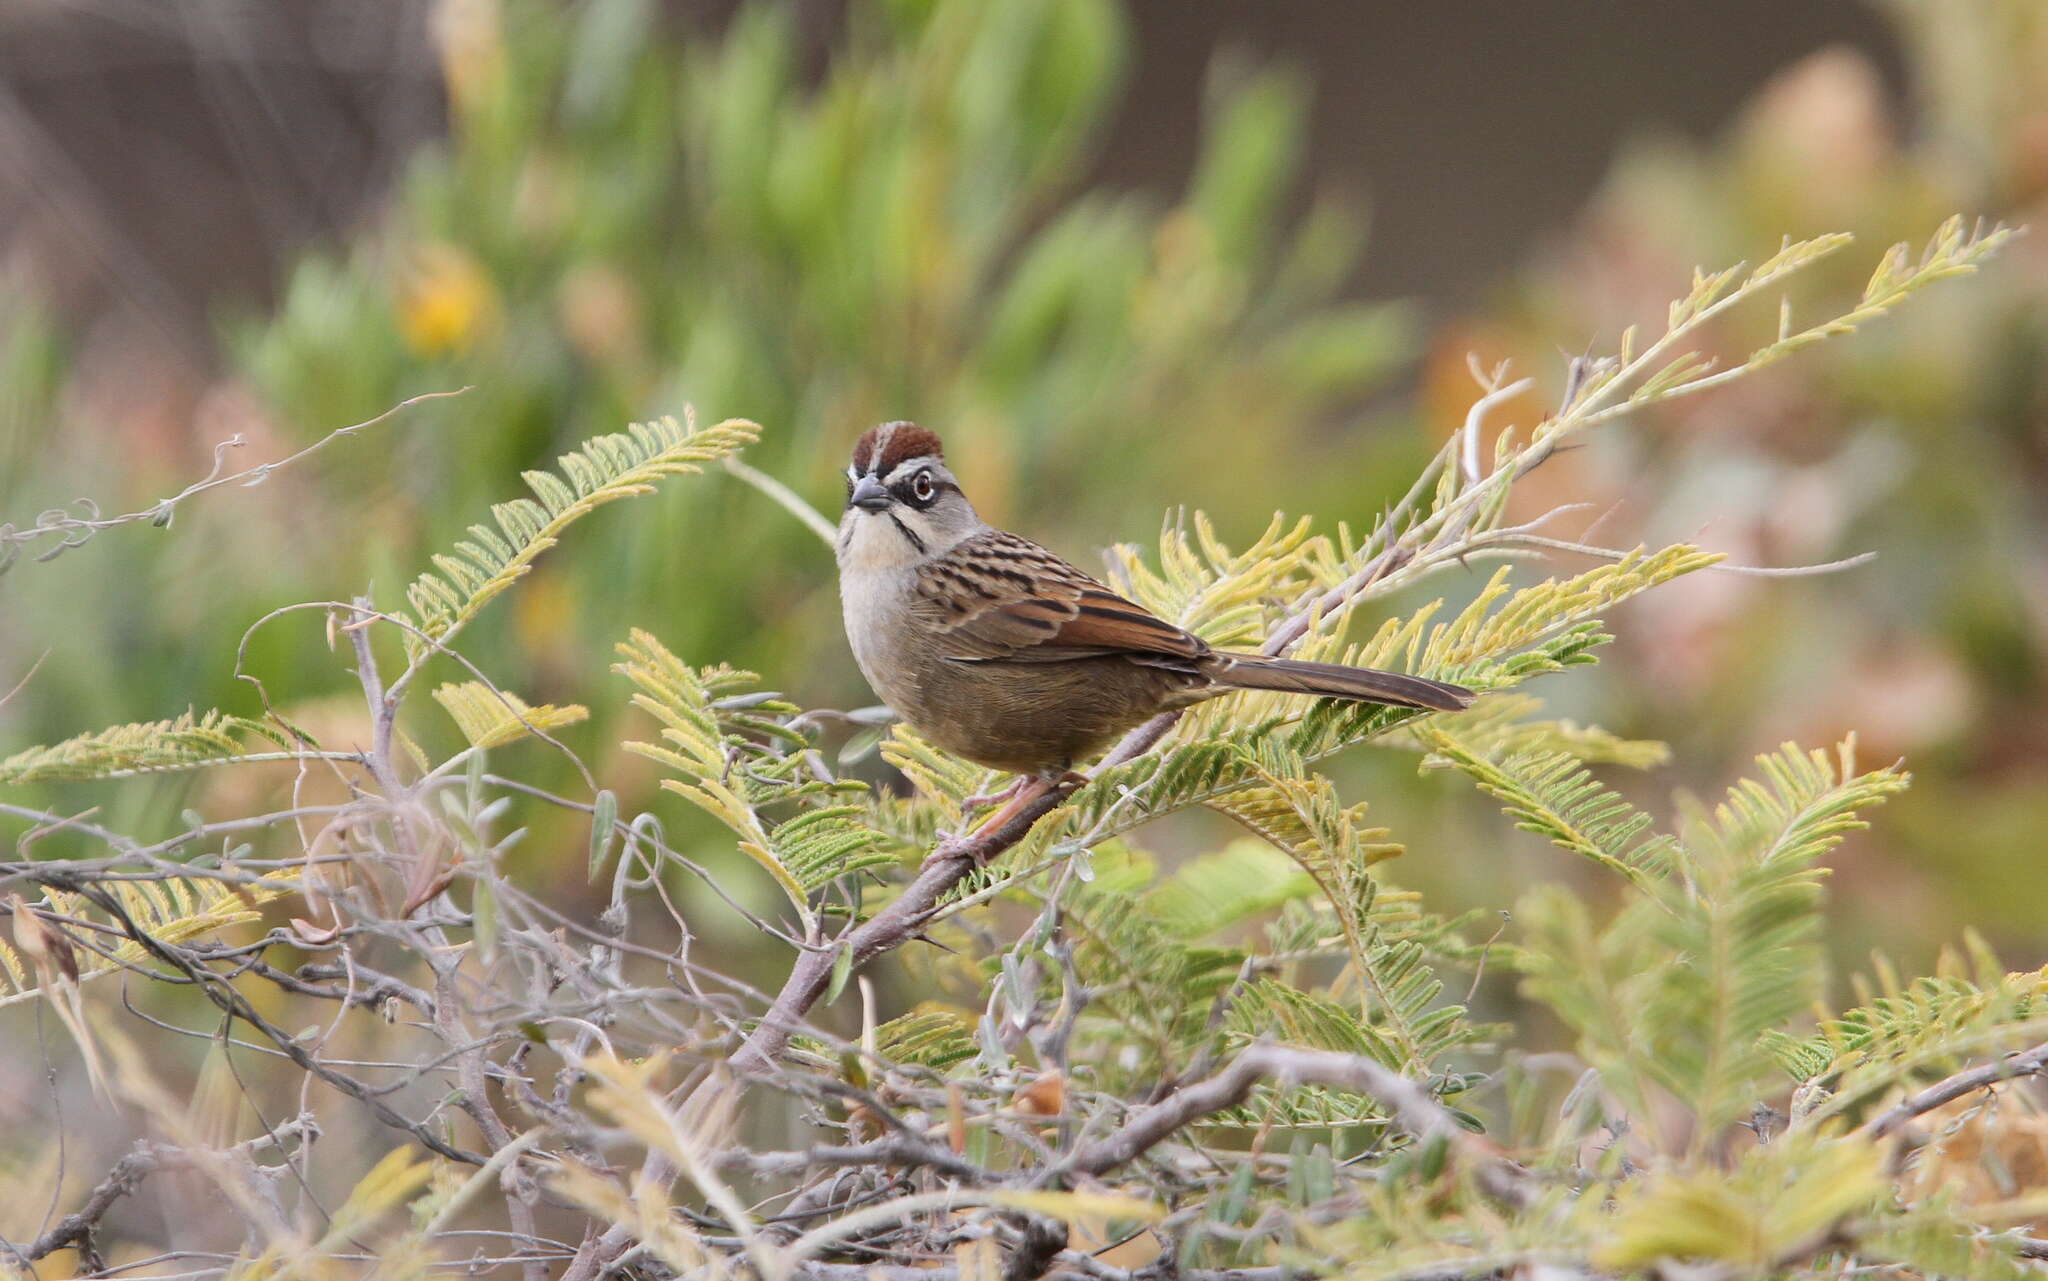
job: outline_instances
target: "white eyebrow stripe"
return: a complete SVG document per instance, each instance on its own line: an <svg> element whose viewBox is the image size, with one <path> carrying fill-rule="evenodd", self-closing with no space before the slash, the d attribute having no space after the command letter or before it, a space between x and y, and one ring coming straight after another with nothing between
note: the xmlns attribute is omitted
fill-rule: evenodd
<svg viewBox="0 0 2048 1281"><path fill-rule="evenodd" d="M893 422L884 425L875 439L869 466L879 474L880 463L887 455L889 443L895 434L899 424Z"/></svg>
<svg viewBox="0 0 2048 1281"><path fill-rule="evenodd" d="M933 456L925 455L904 460L895 465L884 479L885 483L903 473L934 464L936 460Z"/></svg>

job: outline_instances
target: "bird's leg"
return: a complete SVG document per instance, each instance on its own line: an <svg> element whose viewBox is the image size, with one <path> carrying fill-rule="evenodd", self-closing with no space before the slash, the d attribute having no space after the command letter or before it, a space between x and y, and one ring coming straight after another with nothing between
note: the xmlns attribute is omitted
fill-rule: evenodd
<svg viewBox="0 0 2048 1281"><path fill-rule="evenodd" d="M1052 784L1047 780L1032 775L1019 778L1017 785L1011 790L1007 802L984 820L975 824L971 830L976 833L996 830L1051 788Z"/></svg>
<svg viewBox="0 0 2048 1281"><path fill-rule="evenodd" d="M1017 795L1031 780L1031 776L1019 774L1013 777L1009 783L997 790L977 793L962 799L959 806L961 822L957 829L941 828L936 835L943 841L951 841L965 838L974 830L975 824L971 821L976 813L992 805L1009 800Z"/></svg>
<svg viewBox="0 0 2048 1281"><path fill-rule="evenodd" d="M995 831L1049 791L1057 790L1067 796L1089 781L1086 775L1068 770L1057 775L1021 777L1013 789L1007 804L986 819L975 825L974 832Z"/></svg>
<svg viewBox="0 0 2048 1281"><path fill-rule="evenodd" d="M1059 790L1064 797L1089 782L1088 776L1069 770L1053 775L1019 775L1011 784L995 793L968 797L962 803L963 826L958 832L941 830L938 834L943 842L961 840L978 833L997 830L1025 808L1050 791ZM965 821L976 809L999 801L1007 802L984 820L970 825Z"/></svg>
<svg viewBox="0 0 2048 1281"><path fill-rule="evenodd" d="M978 793L965 798L960 802L960 808L963 819L988 806L1011 799L1030 780L1028 775L1018 775L1007 785L995 791Z"/></svg>

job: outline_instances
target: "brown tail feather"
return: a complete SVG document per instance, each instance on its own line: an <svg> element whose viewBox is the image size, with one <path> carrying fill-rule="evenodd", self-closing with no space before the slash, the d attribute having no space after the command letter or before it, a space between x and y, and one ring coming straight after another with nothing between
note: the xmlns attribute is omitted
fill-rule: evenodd
<svg viewBox="0 0 2048 1281"><path fill-rule="evenodd" d="M1217 684L1232 688L1292 692L1432 710L1457 711L1470 705L1476 694L1463 687L1396 672L1242 654L1218 654L1225 662L1210 672Z"/></svg>

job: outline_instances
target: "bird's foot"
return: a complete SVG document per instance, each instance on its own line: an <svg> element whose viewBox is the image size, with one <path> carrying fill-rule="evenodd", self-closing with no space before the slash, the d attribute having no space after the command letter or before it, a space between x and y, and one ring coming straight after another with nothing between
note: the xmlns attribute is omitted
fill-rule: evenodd
<svg viewBox="0 0 2048 1281"><path fill-rule="evenodd" d="M1063 799L1089 782L1088 776L1070 770L1054 777L1022 777L1011 790L1008 802L987 818L974 825L973 832L977 834L996 831L1047 793L1057 791Z"/></svg>
<svg viewBox="0 0 2048 1281"><path fill-rule="evenodd" d="M963 821L960 831L940 831L940 849L935 851L935 856L946 847L970 840L982 834L997 831L1049 792L1058 791L1063 799L1089 782L1089 776L1073 771L1050 777L1023 775L998 792L966 798L962 804ZM995 812L976 822L967 821L978 809L1000 801L1004 803Z"/></svg>
<svg viewBox="0 0 2048 1281"><path fill-rule="evenodd" d="M1006 803L986 818L974 824L970 830L973 835L996 831L1052 788L1053 784L1047 780L1035 777L1019 778L1017 785L1011 789Z"/></svg>
<svg viewBox="0 0 2048 1281"><path fill-rule="evenodd" d="M1029 775L1017 775L1006 785L994 791L978 793L963 798L960 804L960 822L957 828L940 828L936 834L942 843L958 842L972 835L978 825L973 820L976 814L992 805L1010 800L1032 780Z"/></svg>
<svg viewBox="0 0 2048 1281"><path fill-rule="evenodd" d="M968 818L980 810L1011 798L1030 780L1028 775L1018 775L1013 778L1009 784L995 791L978 793L965 798L959 803L963 820Z"/></svg>

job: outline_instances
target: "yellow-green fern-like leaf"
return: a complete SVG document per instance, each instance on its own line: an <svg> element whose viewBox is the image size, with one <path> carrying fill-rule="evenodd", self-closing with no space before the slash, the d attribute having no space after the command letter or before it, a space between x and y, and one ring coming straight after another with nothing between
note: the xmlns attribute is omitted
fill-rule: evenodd
<svg viewBox="0 0 2048 1281"><path fill-rule="evenodd" d="M927 1003L910 1012L881 1024L875 1030L876 1049L881 1056L892 1062L914 1064L943 1071L976 1054L973 1018L956 1011Z"/></svg>
<svg viewBox="0 0 2048 1281"><path fill-rule="evenodd" d="M631 701L661 722L660 742L627 742L626 749L667 766L682 777L661 780L663 786L715 817L737 835L738 848L776 880L807 925L814 919L808 896L839 876L893 861L888 837L863 822L864 812L848 800L868 792L864 784L833 779L809 749L809 741L788 724L799 709L772 694L751 692L756 675L722 666L699 669L684 663L650 634L636 629L617 649L622 660L613 667L639 688ZM766 808L793 804L800 808L780 819L762 813Z"/></svg>
<svg viewBox="0 0 2048 1281"><path fill-rule="evenodd" d="M274 732L254 721L213 710L197 716L189 712L173 719L120 725L83 734L53 745L31 748L0 761L0 783L15 784L84 780L147 772L186 769L232 761L247 754L244 735L254 733L281 743Z"/></svg>
<svg viewBox="0 0 2048 1281"><path fill-rule="evenodd" d="M1316 890L1315 882L1285 855L1261 840L1239 839L1218 850L1189 859L1143 896L1144 909L1178 938L1193 941L1210 938L1251 917L1288 902L1308 897Z"/></svg>
<svg viewBox="0 0 2048 1281"><path fill-rule="evenodd" d="M1778 1031L1765 1038L1764 1046L1786 1071L1802 1083L1826 1087L1814 1096L1813 1121L1851 1111L1890 1092L1960 1068L1966 1062L2037 1043L2048 1031L2048 968L2008 973L1982 939L1969 933L1960 948L1944 948L1933 974L1906 981L1882 964L1873 976L1856 978L1859 1006L1822 1022L1812 1034L1798 1039Z"/></svg>
<svg viewBox="0 0 2048 1281"><path fill-rule="evenodd" d="M1291 523L1277 514L1259 538L1241 553L1224 546L1205 513L1194 512L1191 523L1176 515L1163 529L1158 550L1159 570L1152 570L1137 548L1121 544L1110 551L1112 575L1139 603L1223 648L1254 646L1265 634L1271 600L1292 597L1317 582L1312 566L1329 563L1333 552L1326 537L1311 534L1311 522L1304 517Z"/></svg>
<svg viewBox="0 0 2048 1281"><path fill-rule="evenodd" d="M1511 749L1494 756L1476 748L1455 731L1424 722L1417 731L1438 757L1467 775L1499 803L1518 828L1540 835L1567 851L1584 856L1640 884L1663 875L1669 869L1675 850L1674 838L1652 831L1652 818L1594 780L1580 758L1566 752L1539 747Z"/></svg>
<svg viewBox="0 0 2048 1281"><path fill-rule="evenodd" d="M475 617L482 607L525 574L540 554L553 546L568 525L606 503L650 492L661 478L701 471L701 464L735 454L759 437L758 425L734 418L700 430L687 414L683 425L670 417L632 425L624 432L595 437L558 459L561 475L538 470L522 474L535 497L514 499L493 506L494 527L480 523L469 527L470 538L457 542L454 553L433 556L437 572L424 573L406 590L419 632L407 632L408 651L415 659L432 641L444 641Z"/></svg>
<svg viewBox="0 0 2048 1281"><path fill-rule="evenodd" d="M1580 1035L1581 1054L1634 1111L1646 1115L1658 1090L1691 1106L1693 1143L1704 1143L1747 1112L1786 1057L1783 1033L1820 996L1820 857L1861 822L1856 811L1879 804L1907 784L1897 767L1858 773L1851 741L1832 754L1787 747L1757 759L1762 779L1737 783L1714 811L1693 816L1678 839L1645 837L1643 823L1599 789L1584 793L1572 773L1541 779L1541 787L1565 799L1547 810L1512 801L1508 811L1557 840L1592 839L1622 866L1635 866L1637 895L1603 928L1596 928L1584 903L1557 889L1532 893L1515 913L1524 933L1518 962L1529 976L1528 993L1548 1005ZM1683 875L1653 875L1657 862Z"/></svg>
<svg viewBox="0 0 2048 1281"><path fill-rule="evenodd" d="M1854 1137L1791 1137L1747 1150L1731 1169L1655 1170L1628 1187L1613 1215L1602 1223L1603 1241L1593 1256L1599 1267L1630 1275L1659 1271L1656 1263L1716 1261L1732 1265L1744 1276L1781 1273L1775 1261L1887 1194L1882 1153L1872 1144Z"/></svg>
<svg viewBox="0 0 2048 1281"><path fill-rule="evenodd" d="M99 888L113 896L127 916L143 931L169 944L182 942L257 919L262 905L292 890L296 873L279 871L251 883L229 884L198 876L171 876L159 881L101 881ZM4 939L0 941L0 1008L34 998L38 994L31 969ZM148 959L142 945L125 938L111 948L112 959L82 948L77 951L81 982L116 971L120 963L140 964ZM106 913L79 895L51 887L35 906L65 917L115 924Z"/></svg>
<svg viewBox="0 0 2048 1281"><path fill-rule="evenodd" d="M581 705L529 705L510 692L495 691L480 681L442 684L433 694L472 746L486 749L509 743L536 731L545 732L588 719L588 709Z"/></svg>
<svg viewBox="0 0 2048 1281"><path fill-rule="evenodd" d="M904 723L899 722L891 728L880 749L881 756L910 780L917 795L945 806L951 819L960 817L962 802L978 792L987 790L1000 775L996 772L974 765L935 746Z"/></svg>

